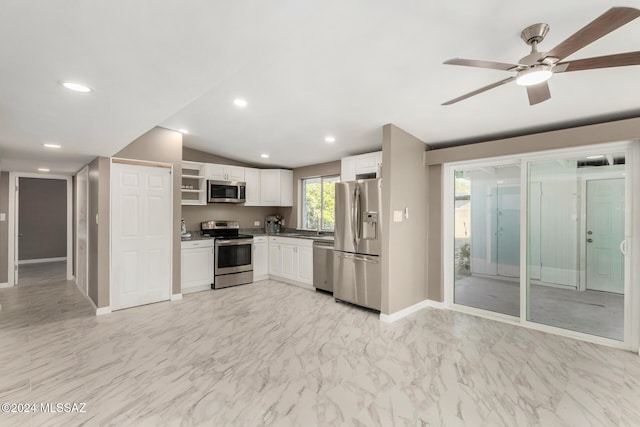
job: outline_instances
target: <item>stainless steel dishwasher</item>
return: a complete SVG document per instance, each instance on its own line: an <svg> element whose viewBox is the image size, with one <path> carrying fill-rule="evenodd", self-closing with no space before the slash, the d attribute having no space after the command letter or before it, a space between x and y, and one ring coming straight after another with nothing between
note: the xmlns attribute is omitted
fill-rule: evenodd
<svg viewBox="0 0 640 427"><path fill-rule="evenodd" d="M314 241L313 248L313 286L317 289L333 293L333 244L328 242Z"/></svg>

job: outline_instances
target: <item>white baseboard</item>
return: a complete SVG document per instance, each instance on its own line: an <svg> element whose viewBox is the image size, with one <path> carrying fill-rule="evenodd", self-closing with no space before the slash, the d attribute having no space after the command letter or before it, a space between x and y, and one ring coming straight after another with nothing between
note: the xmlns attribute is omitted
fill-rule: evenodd
<svg viewBox="0 0 640 427"><path fill-rule="evenodd" d="M20 265L26 264L45 263L54 262L65 261L68 259L65 257L56 257L52 258L33 259L25 260L19 260L18 263Z"/></svg>
<svg viewBox="0 0 640 427"><path fill-rule="evenodd" d="M6 288L13 287L13 285L9 285L9 283L7 282L3 282L5 283L0 283L0 288Z"/></svg>
<svg viewBox="0 0 640 427"><path fill-rule="evenodd" d="M443 303L445 302L435 301L431 299L426 299L428 300L424 300L427 302L427 307L436 308L439 310L443 310L447 308L447 306Z"/></svg>
<svg viewBox="0 0 640 427"><path fill-rule="evenodd" d="M186 288L182 288L182 292L181 290L182 295L197 292L208 290L212 289L210 284L206 285L196 286ZM173 296L172 299L173 301Z"/></svg>
<svg viewBox="0 0 640 427"><path fill-rule="evenodd" d="M171 301L175 301L182 300L182 293L178 293L180 294L172 294L171 297Z"/></svg>
<svg viewBox="0 0 640 427"><path fill-rule="evenodd" d="M254 276L253 281L256 282L264 280L268 280L269 279L269 275L263 275L259 276Z"/></svg>
<svg viewBox="0 0 640 427"><path fill-rule="evenodd" d="M96 316L105 315L105 314L109 314L112 312L110 307L108 305L107 307L103 307L99 308L96 309Z"/></svg>
<svg viewBox="0 0 640 427"><path fill-rule="evenodd" d="M416 312L428 307L439 309L444 309L445 307L444 303L436 301L430 300L423 300L413 305L389 315L381 313L380 316L380 321L387 323L392 323L405 317Z"/></svg>
<svg viewBox="0 0 640 427"><path fill-rule="evenodd" d="M315 290L315 288L311 285L282 277L269 275L269 279L292 285L295 286L309 290Z"/></svg>

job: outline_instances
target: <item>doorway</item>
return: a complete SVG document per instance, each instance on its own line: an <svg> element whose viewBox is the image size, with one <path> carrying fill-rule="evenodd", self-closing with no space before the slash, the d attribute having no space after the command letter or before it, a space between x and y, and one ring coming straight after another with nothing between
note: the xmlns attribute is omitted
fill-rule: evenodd
<svg viewBox="0 0 640 427"><path fill-rule="evenodd" d="M52 279L69 280L73 279L73 257L72 226L73 210L71 177L45 174L9 173L9 221L8 282L10 286ZM23 277L26 281L21 280L21 273L27 274Z"/></svg>
<svg viewBox="0 0 640 427"><path fill-rule="evenodd" d="M620 178L612 179L594 179L586 181L586 289L591 290L624 294L624 258L623 254L624 236L624 179Z"/></svg>

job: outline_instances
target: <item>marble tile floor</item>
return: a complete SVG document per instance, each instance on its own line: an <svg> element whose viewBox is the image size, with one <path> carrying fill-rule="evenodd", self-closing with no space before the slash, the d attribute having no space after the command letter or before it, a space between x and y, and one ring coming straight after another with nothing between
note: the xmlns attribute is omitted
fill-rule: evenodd
<svg viewBox="0 0 640 427"><path fill-rule="evenodd" d="M0 402L86 402L86 414L1 414L0 426L263 426L621 426L637 426L640 421L640 356L632 353L550 335L445 310L425 309L391 325L379 322L377 314L333 301L329 296L273 281L186 295L182 301L153 304L95 317L73 283L62 280L0 290Z"/></svg>

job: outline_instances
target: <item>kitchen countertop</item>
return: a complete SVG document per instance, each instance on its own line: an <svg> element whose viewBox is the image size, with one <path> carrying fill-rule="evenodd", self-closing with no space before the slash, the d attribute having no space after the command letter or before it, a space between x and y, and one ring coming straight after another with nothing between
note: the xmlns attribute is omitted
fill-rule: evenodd
<svg viewBox="0 0 640 427"><path fill-rule="evenodd" d="M214 239L214 238L210 236L202 235L199 231L195 232L196 231L192 232L191 233L192 237L188 238L181 238L181 241L191 241L206 240L210 240Z"/></svg>
<svg viewBox="0 0 640 427"><path fill-rule="evenodd" d="M272 233L268 234L263 232L261 233L255 233L252 235L257 236L278 237L297 238L309 240L329 242L334 242L334 235L322 235L318 236L314 234L305 234L301 232L302 233L290 232Z"/></svg>
<svg viewBox="0 0 640 427"><path fill-rule="evenodd" d="M277 233L267 233L260 229L242 229L239 231L243 234L250 234L255 237L264 236L296 238L326 242L334 242L334 235L326 234L318 236L314 232L296 231L288 231ZM214 237L204 236L198 231L191 231L192 237L188 238L182 238L181 241L211 240Z"/></svg>

